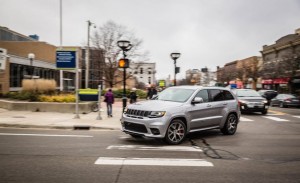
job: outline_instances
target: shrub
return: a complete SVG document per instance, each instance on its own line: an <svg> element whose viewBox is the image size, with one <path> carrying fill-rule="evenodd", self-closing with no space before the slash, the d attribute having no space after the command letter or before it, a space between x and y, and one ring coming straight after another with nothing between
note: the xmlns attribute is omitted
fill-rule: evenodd
<svg viewBox="0 0 300 183"><path fill-rule="evenodd" d="M36 93L51 93L55 91L56 89L56 82L55 80L41 79L23 79L22 82L22 90L24 91L28 91Z"/></svg>
<svg viewBox="0 0 300 183"><path fill-rule="evenodd" d="M39 101L44 102L67 102L65 103L75 102L76 100L75 95L69 94L65 94L67 95L55 95L51 96L47 95L42 95L39 97Z"/></svg>

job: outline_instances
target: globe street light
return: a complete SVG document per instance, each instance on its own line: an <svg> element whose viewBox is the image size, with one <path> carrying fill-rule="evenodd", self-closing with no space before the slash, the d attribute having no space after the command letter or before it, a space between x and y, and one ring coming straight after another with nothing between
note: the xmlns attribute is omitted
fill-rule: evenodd
<svg viewBox="0 0 300 183"><path fill-rule="evenodd" d="M122 49L123 53L123 59L120 59L118 64L119 66L119 68L123 68L123 99L122 97L123 104L123 108L122 112L124 113L125 108L127 103L126 90L126 68L130 67L129 66L129 60L125 58L127 57L126 52L130 50L132 47L132 46L129 41L125 40L119 40L117 43L118 47L120 47Z"/></svg>
<svg viewBox="0 0 300 183"><path fill-rule="evenodd" d="M176 74L179 73L179 67L176 67L176 61L180 56L181 54L177 52L172 53L170 55L171 57L174 61L175 70L174 71L174 86L176 86Z"/></svg>
<svg viewBox="0 0 300 183"><path fill-rule="evenodd" d="M31 79L33 79L33 70L34 72L33 65L33 61L35 58L35 54L34 53L30 53L29 52L28 57L30 61L30 63L31 69L30 67L31 73L30 72L31 75Z"/></svg>

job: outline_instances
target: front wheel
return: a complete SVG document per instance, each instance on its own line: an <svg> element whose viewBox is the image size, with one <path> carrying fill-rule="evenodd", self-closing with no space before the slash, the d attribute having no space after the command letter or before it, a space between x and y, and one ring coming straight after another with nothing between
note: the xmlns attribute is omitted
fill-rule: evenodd
<svg viewBox="0 0 300 183"><path fill-rule="evenodd" d="M237 129L238 119L236 115L234 114L229 114L229 116L227 118L224 126L221 130L221 132L225 135L231 135L235 134L235 133Z"/></svg>
<svg viewBox="0 0 300 183"><path fill-rule="evenodd" d="M175 145L180 144L184 139L186 135L186 126L183 122L183 121L179 119L174 119L170 124L166 132L165 139L165 140L168 144Z"/></svg>
<svg viewBox="0 0 300 183"><path fill-rule="evenodd" d="M262 111L263 116L264 115L268 113L268 110L263 110L265 111Z"/></svg>

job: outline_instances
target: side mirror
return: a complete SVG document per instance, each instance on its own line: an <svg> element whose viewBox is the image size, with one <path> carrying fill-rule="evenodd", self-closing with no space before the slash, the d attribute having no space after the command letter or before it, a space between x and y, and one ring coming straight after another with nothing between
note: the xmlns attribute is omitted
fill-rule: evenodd
<svg viewBox="0 0 300 183"><path fill-rule="evenodd" d="M195 97L191 103L194 104L203 103L203 98L199 97Z"/></svg>

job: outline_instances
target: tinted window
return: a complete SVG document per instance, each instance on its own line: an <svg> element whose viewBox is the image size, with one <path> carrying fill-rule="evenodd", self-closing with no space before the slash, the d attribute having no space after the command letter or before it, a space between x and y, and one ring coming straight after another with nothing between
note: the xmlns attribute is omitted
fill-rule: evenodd
<svg viewBox="0 0 300 183"><path fill-rule="evenodd" d="M168 88L164 90L159 94L157 99L160 100L167 101L180 102L184 102L188 100L195 91L194 89L190 89L176 88Z"/></svg>
<svg viewBox="0 0 300 183"><path fill-rule="evenodd" d="M223 95L221 91L216 89L212 89L211 91L210 89L210 93L212 101L220 101L224 100Z"/></svg>
<svg viewBox="0 0 300 183"><path fill-rule="evenodd" d="M202 90L198 92L196 96L197 97L201 97L203 100L203 102L208 102L209 100L208 91L206 90Z"/></svg>
<svg viewBox="0 0 300 183"><path fill-rule="evenodd" d="M226 90L224 90L222 91L224 98L224 100L233 100L234 98L230 92Z"/></svg>

